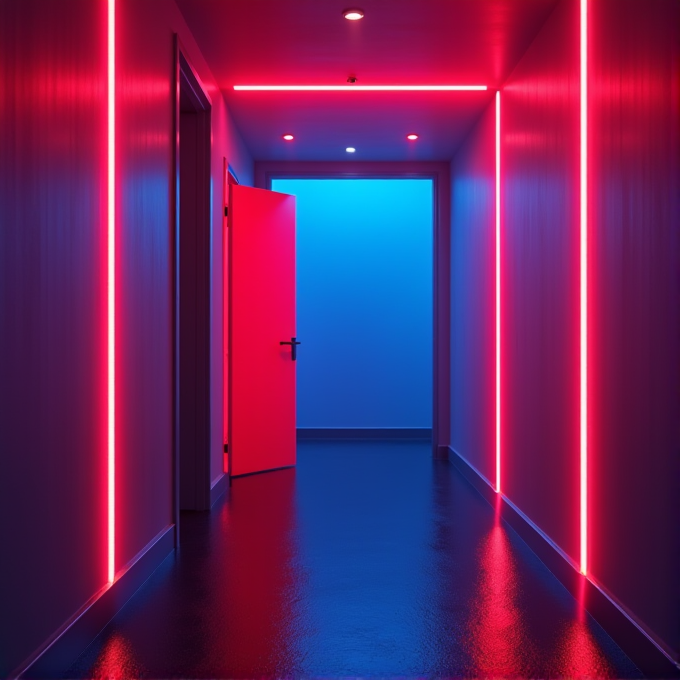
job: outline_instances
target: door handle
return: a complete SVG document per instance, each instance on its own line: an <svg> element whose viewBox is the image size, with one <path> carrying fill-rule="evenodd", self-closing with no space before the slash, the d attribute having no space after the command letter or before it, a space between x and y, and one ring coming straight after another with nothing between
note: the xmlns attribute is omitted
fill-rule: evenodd
<svg viewBox="0 0 680 680"><path fill-rule="evenodd" d="M301 344L298 340L297 342L296 337L292 337L290 341L280 341L280 345L291 345L291 357L292 361L296 361L297 355L297 346Z"/></svg>

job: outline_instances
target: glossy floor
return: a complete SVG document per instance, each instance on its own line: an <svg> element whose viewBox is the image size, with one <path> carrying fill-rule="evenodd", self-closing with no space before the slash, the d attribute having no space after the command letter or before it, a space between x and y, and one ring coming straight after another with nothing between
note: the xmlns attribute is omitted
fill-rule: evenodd
<svg viewBox="0 0 680 680"><path fill-rule="evenodd" d="M551 677L561 676L642 677L634 665L525 545L448 462L430 460L429 444L394 442L315 443L300 443L297 468L235 479L230 494L209 513L182 516L182 548L157 571L68 672L67 677L107 677L400 676L437 675Z"/></svg>

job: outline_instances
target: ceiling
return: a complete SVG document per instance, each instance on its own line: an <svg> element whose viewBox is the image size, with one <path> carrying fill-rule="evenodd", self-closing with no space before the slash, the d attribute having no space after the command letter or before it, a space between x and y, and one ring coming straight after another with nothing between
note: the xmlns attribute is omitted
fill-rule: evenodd
<svg viewBox="0 0 680 680"><path fill-rule="evenodd" d="M255 160L448 160L517 63L556 4L557 0L410 0L328 0L176 0L226 98L233 116ZM357 85L424 85L441 84L488 85L487 92L234 92L233 85L346 85L349 74L358 77ZM365 11L365 19L355 22L344 20L341 10L357 6ZM406 134L414 132L421 136L416 142L406 141ZM293 143L281 140L284 132L296 135ZM348 145L358 150L351 156L344 151Z"/></svg>

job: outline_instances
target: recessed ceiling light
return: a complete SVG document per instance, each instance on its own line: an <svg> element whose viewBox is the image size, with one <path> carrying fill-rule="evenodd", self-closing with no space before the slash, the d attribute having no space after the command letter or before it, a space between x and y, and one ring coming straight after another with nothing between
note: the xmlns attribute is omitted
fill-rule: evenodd
<svg viewBox="0 0 680 680"><path fill-rule="evenodd" d="M407 135L407 139L413 141L417 140L419 136L416 134L412 133Z"/></svg>
<svg viewBox="0 0 680 680"><path fill-rule="evenodd" d="M352 21L357 21L364 18L364 11L356 8L348 9L343 11L343 15L345 19Z"/></svg>
<svg viewBox="0 0 680 680"><path fill-rule="evenodd" d="M353 147L347 147L346 150L347 153L355 153L356 149Z"/></svg>
<svg viewBox="0 0 680 680"><path fill-rule="evenodd" d="M284 140L288 141L292 141L294 138L295 137L291 134L284 134L283 137Z"/></svg>

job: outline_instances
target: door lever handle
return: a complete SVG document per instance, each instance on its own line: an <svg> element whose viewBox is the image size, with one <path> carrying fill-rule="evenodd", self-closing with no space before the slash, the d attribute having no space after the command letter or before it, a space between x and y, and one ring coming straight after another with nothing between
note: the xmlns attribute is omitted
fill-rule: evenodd
<svg viewBox="0 0 680 680"><path fill-rule="evenodd" d="M292 337L290 341L280 341L280 345L291 345L291 357L292 361L296 361L297 355L297 346L301 344L298 340L297 342L296 337Z"/></svg>

